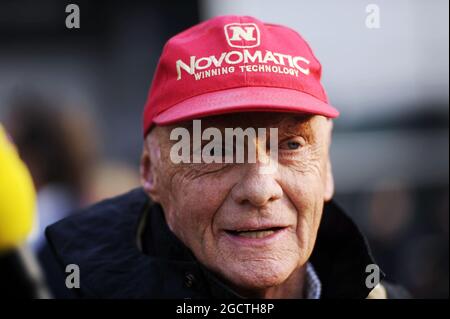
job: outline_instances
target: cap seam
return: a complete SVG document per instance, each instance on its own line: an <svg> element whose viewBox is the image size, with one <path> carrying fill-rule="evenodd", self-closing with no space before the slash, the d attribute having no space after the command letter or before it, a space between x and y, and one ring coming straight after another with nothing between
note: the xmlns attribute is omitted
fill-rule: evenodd
<svg viewBox="0 0 450 319"><path fill-rule="evenodd" d="M298 37L305 43L310 53L318 64L319 66L320 73L319 74L319 81L321 80L322 76L322 65L321 63L314 53L309 44L300 34L298 31L290 27L274 23L263 23L268 26L273 26L289 30L295 34ZM321 86L321 90L328 102L328 97L322 84Z"/></svg>
<svg viewBox="0 0 450 319"><path fill-rule="evenodd" d="M241 47L242 47L240 51L243 53L244 51L242 48L247 45L247 44L246 40L242 37L241 38ZM248 85L247 78L247 71L245 67L244 74L244 81L245 85ZM239 18L240 24L243 24L242 17L241 15ZM243 64L246 65L246 63Z"/></svg>

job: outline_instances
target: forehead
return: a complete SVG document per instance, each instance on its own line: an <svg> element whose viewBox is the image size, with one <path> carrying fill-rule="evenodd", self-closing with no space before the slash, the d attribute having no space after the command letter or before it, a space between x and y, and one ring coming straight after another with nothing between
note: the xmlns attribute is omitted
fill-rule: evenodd
<svg viewBox="0 0 450 319"><path fill-rule="evenodd" d="M256 129L259 128L278 128L278 130L287 132L308 131L313 131L321 126L318 123L325 120L325 118L320 116L296 114L291 113L257 112L243 112L241 113L235 113L206 117L200 119L202 128L215 127L219 129L240 127L243 128L251 127ZM194 122L191 120L172 125L168 128L183 127L191 130Z"/></svg>

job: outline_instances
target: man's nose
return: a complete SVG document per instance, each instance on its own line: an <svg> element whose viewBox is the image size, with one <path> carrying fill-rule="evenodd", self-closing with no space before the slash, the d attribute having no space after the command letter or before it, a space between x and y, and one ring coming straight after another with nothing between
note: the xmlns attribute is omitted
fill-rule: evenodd
<svg viewBox="0 0 450 319"><path fill-rule="evenodd" d="M234 201L240 205L250 204L256 207L261 207L266 205L270 202L281 198L283 194L283 190L275 178L275 174L267 174L261 173L260 166L260 162L255 164L247 164L245 168L246 172L242 176L241 180L236 184L234 186L231 192L231 196Z"/></svg>

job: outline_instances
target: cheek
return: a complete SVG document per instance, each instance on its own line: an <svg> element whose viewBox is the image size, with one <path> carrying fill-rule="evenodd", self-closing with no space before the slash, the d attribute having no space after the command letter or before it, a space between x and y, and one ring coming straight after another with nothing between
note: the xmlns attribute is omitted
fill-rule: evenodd
<svg viewBox="0 0 450 319"><path fill-rule="evenodd" d="M301 172L287 168L282 169L281 174L282 186L285 193L297 212L297 225L296 229L298 244L303 252L309 255L313 247L322 214L323 204L323 196L324 190L321 173L318 168L312 167Z"/></svg>
<svg viewBox="0 0 450 319"><path fill-rule="evenodd" d="M178 174L172 180L172 191L171 202L166 212L168 223L171 229L193 252L197 256L207 249L205 245L210 242L213 235L215 215L223 202L227 194L226 183L221 183L216 179L206 177L196 178L188 178L183 174Z"/></svg>
<svg viewBox="0 0 450 319"><path fill-rule="evenodd" d="M309 165L303 165L302 169L300 170L295 167L286 166L280 168L280 183L282 186L284 191L299 212L306 210L315 205L316 202L323 200L324 186L323 168L321 162L316 162Z"/></svg>

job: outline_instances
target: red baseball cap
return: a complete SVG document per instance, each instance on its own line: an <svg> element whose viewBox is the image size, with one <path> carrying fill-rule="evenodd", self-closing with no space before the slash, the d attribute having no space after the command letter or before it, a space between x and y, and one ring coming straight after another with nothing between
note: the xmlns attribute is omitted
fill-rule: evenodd
<svg viewBox="0 0 450 319"><path fill-rule="evenodd" d="M315 114L333 118L338 116L339 112L329 104L326 94L320 82L321 74L321 66L307 43L295 30L279 25L264 23L252 17L246 16L223 16L210 19L186 30L171 38L165 45L156 70L144 111L144 137L153 125L165 125L196 118L233 112L256 111L289 112Z"/></svg>

